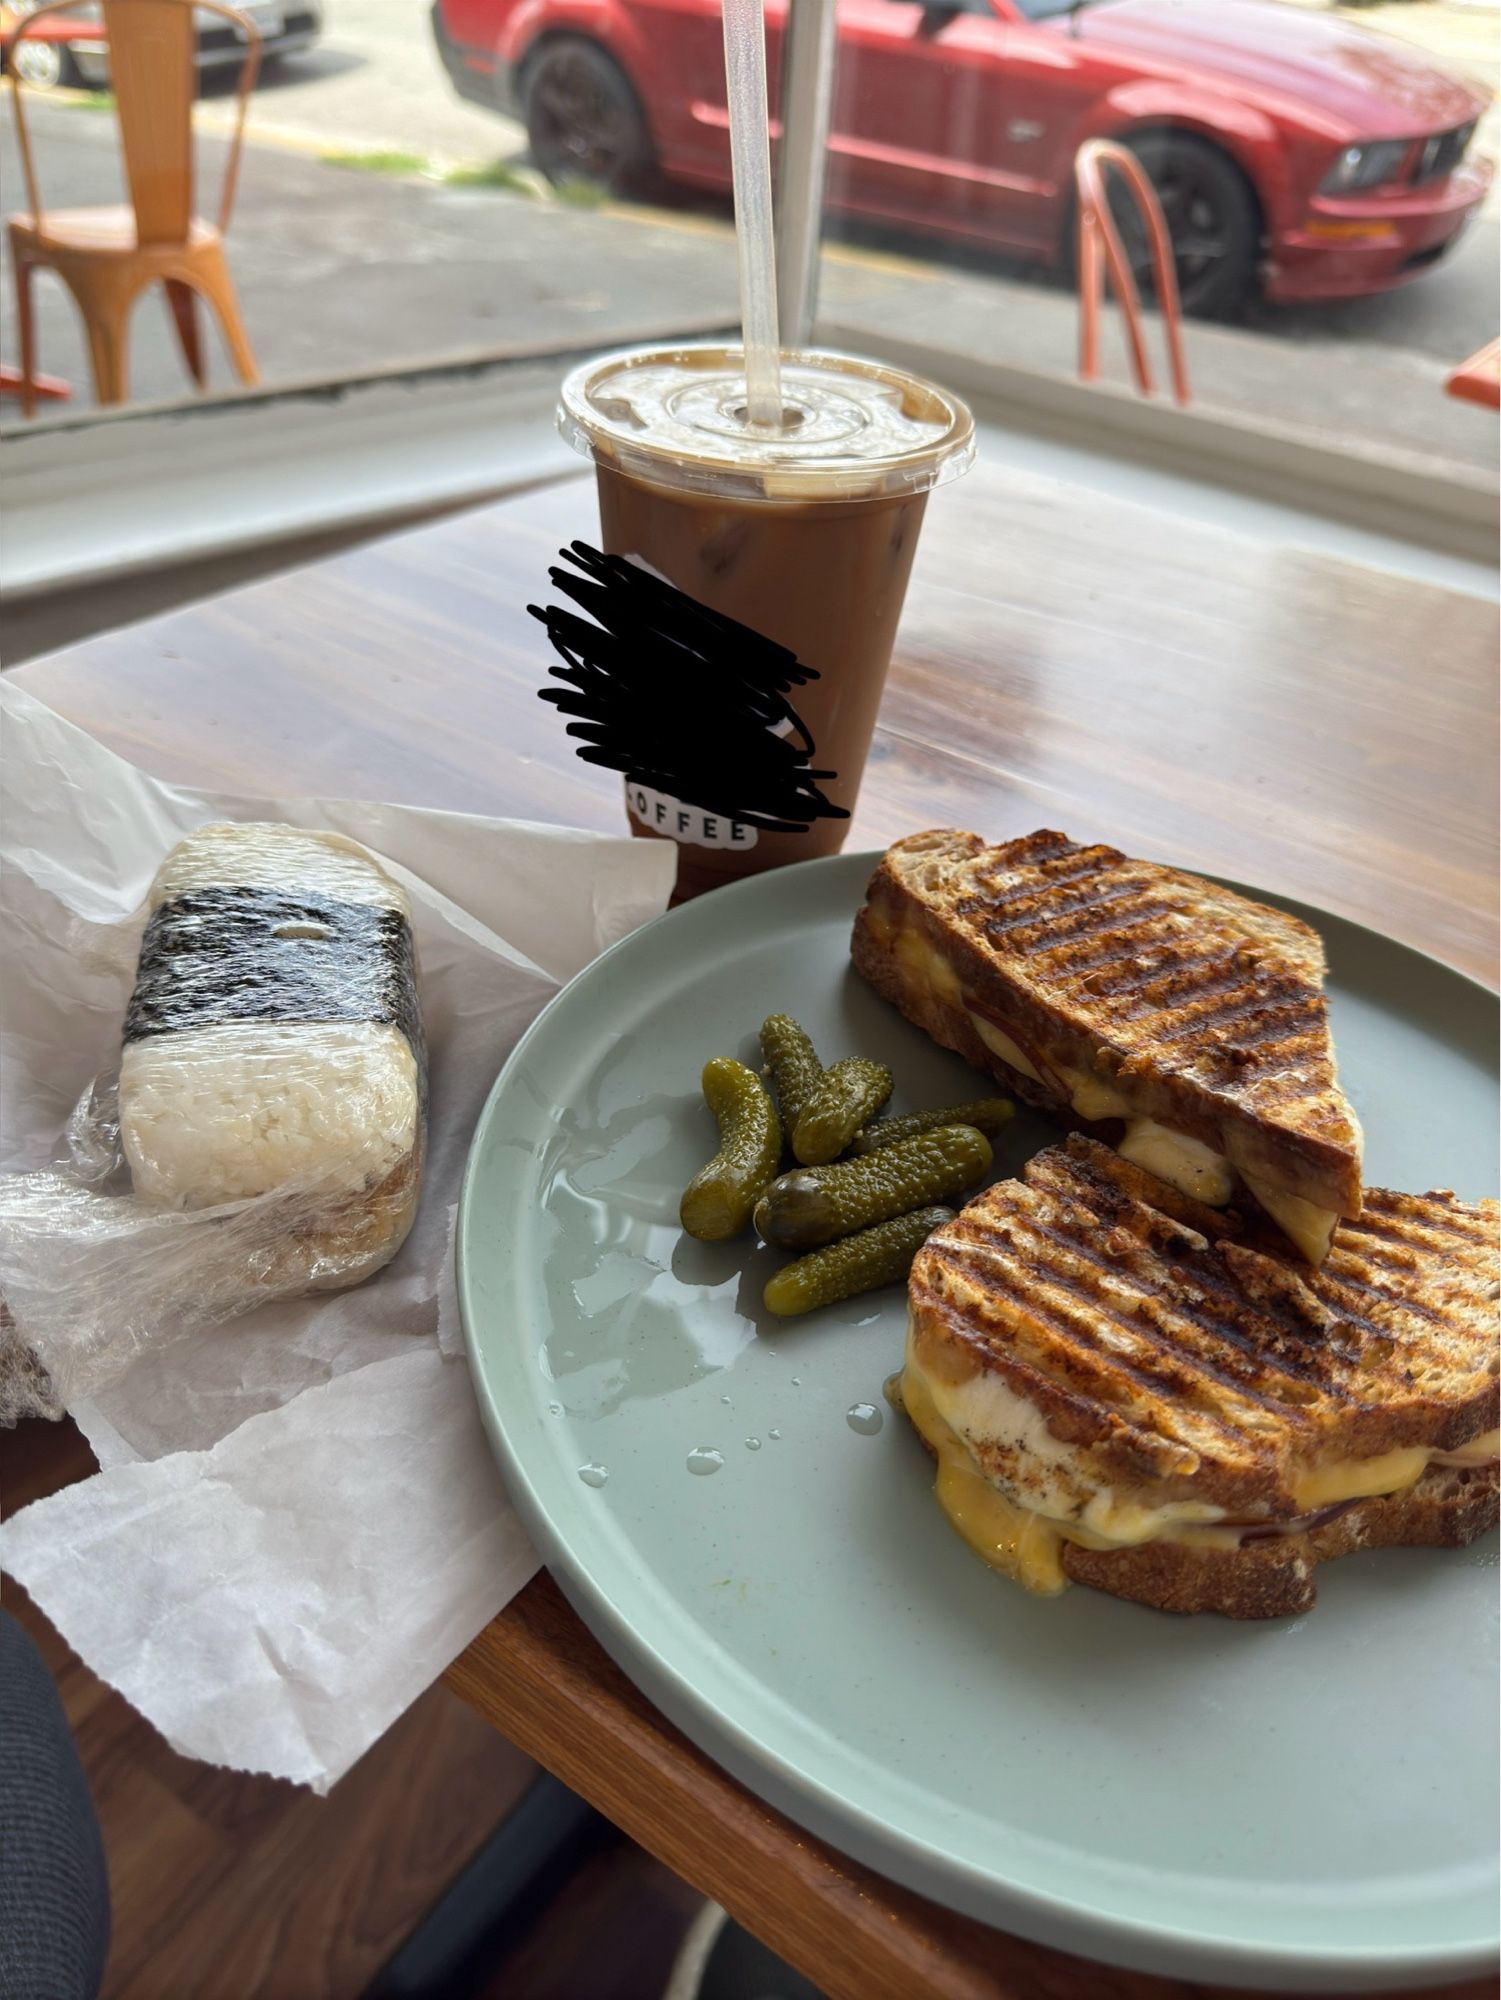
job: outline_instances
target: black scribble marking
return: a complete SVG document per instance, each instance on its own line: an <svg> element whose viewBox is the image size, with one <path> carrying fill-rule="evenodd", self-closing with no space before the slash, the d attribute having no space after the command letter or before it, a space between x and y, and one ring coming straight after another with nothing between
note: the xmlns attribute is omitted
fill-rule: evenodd
<svg viewBox="0 0 1501 2000"><path fill-rule="evenodd" d="M563 607L530 605L565 664L548 669L566 687L539 689L539 696L573 718L566 733L581 740L580 759L622 772L628 780L715 815L772 832L804 832L818 818L847 818L849 811L827 799L818 782L838 775L810 764L817 746L787 694L820 676L788 649L704 605L625 558L608 556L577 540L559 554L583 575L553 566L550 582L590 616Z"/></svg>

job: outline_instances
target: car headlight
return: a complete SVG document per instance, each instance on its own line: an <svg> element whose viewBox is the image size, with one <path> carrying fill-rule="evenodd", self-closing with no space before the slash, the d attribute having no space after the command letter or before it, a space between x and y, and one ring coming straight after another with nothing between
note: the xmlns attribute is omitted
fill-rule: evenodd
<svg viewBox="0 0 1501 2000"><path fill-rule="evenodd" d="M1411 142L1407 140L1390 140L1353 145L1343 149L1321 184L1321 193L1344 194L1374 188L1392 179L1398 172Z"/></svg>

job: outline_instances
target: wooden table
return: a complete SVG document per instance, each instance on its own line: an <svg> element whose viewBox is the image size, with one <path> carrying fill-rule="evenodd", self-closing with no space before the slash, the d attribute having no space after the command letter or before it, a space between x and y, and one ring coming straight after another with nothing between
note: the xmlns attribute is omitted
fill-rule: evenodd
<svg viewBox="0 0 1501 2000"><path fill-rule="evenodd" d="M1257 541L1034 477L980 470L934 499L851 844L876 845L928 824L960 824L1000 837L1046 824L1241 878L1372 923L1483 978L1495 975L1497 613L1489 602ZM590 483L571 480L96 639L18 670L15 681L164 779L253 791L364 796L619 829L619 781L576 761L553 711L538 700L547 646L524 604L542 593L551 552L596 523ZM544 1574L518 1596L450 1669L449 1682L524 1749L753 1929L837 2000L1057 2000L1076 1995L1162 2000L1208 1990L1102 1968L988 1930L889 1885L808 1837L719 1772L659 1716L603 1654ZM1452 1990L1478 2000L1492 1981Z"/></svg>

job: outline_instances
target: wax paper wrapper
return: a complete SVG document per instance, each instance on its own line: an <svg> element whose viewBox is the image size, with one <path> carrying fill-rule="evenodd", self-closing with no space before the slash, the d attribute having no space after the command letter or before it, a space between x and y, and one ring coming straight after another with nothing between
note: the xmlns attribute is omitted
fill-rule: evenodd
<svg viewBox="0 0 1501 2000"><path fill-rule="evenodd" d="M420 1206L407 1242L386 1269L355 1289L278 1302L229 1321L135 1344L91 1368L88 1393L70 1409L102 1464L97 1476L28 1507L0 1528L0 1564L26 1586L81 1657L190 1755L328 1788L535 1571L536 1560L505 1497L479 1425L458 1324L451 1247L460 1180L473 1124L504 1057L549 996L600 951L666 906L676 859L668 844L349 800L275 800L196 792L156 782L15 688L0 681L0 1172L31 1172L52 1164L81 1093L116 1064L149 883L164 855L188 830L215 821L268 820L343 834L370 847L406 891L412 906L429 1061L428 1150Z"/></svg>

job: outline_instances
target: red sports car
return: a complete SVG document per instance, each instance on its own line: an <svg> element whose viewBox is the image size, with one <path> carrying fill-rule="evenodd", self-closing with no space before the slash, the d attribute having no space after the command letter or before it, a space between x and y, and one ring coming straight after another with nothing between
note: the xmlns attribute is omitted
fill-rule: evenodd
<svg viewBox="0 0 1501 2000"><path fill-rule="evenodd" d="M1172 231L1185 308L1205 314L1234 310L1258 278L1272 299L1327 299L1386 288L1416 276L1448 251L1484 196L1492 168L1465 157L1489 94L1399 45L1332 16L1257 0L838 0L839 61L832 122L829 202L840 210L904 228L1062 261L1069 255L1073 155L1093 135L1124 138L1149 166ZM440 54L461 95L524 117L536 162L553 180L586 179L618 189L657 174L707 188L728 188L730 177L720 0L436 0L432 20ZM788 0L767 0L770 74L777 77Z"/></svg>

